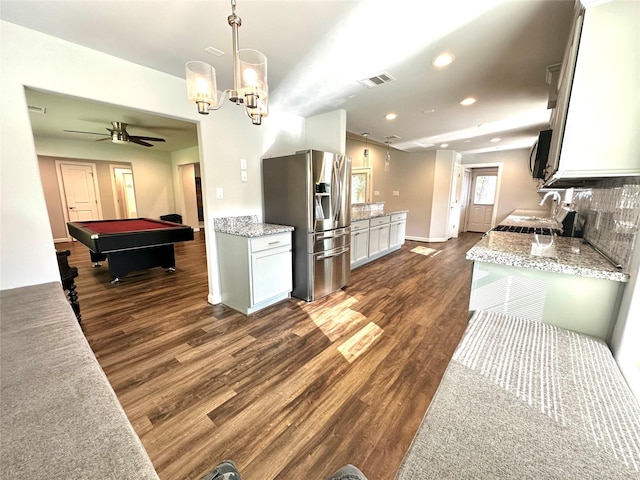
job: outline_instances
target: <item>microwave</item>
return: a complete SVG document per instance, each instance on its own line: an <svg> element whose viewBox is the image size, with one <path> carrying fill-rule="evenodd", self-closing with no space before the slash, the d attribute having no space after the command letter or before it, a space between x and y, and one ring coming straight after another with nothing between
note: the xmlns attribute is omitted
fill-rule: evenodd
<svg viewBox="0 0 640 480"><path fill-rule="evenodd" d="M537 141L533 145L530 156L530 171L533 178L540 179L545 179L545 171L549 156L552 134L552 129L540 131Z"/></svg>

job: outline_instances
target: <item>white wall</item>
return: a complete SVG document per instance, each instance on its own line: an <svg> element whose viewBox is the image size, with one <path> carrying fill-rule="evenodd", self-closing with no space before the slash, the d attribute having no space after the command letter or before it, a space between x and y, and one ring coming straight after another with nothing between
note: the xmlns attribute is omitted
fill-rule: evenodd
<svg viewBox="0 0 640 480"><path fill-rule="evenodd" d="M346 110L339 110L308 118L306 124L306 140L307 148L339 154L345 154L346 150Z"/></svg>
<svg viewBox="0 0 640 480"><path fill-rule="evenodd" d="M452 189L452 181L454 173L454 165L458 159L458 155L455 151L449 150L438 150L436 153L432 208L429 233L430 241L439 242L445 241L449 239L451 235L450 222L450 212Z"/></svg>
<svg viewBox="0 0 640 480"><path fill-rule="evenodd" d="M264 155L287 154L306 147L305 119L272 111L261 127L253 126L240 108L230 103L209 116L198 116L196 108L187 101L184 80L3 21L0 29L1 61L2 65L0 109L1 115L1 165L0 254L2 261L0 272L0 289L4 289L59 280L52 235L50 230L24 91L24 86L123 106L198 123L200 165L203 179L203 201L209 229L213 231L211 218L248 212L261 213L260 157ZM209 301L216 303L220 300L215 235L206 238L209 279ZM152 213L163 214L175 207L172 181L155 198L139 208ZM158 166L142 161L135 163L134 177L136 189L145 188L143 177L156 174ZM240 183L239 158L249 158L249 182ZM215 199L215 188L224 187L224 199ZM169 160L166 166L167 177L172 175L172 166Z"/></svg>

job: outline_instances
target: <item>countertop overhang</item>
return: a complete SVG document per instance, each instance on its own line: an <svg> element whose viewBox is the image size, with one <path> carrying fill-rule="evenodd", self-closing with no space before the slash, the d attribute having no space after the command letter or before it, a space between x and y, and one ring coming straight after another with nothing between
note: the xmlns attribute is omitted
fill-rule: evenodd
<svg viewBox="0 0 640 480"><path fill-rule="evenodd" d="M553 244L546 249L538 247L534 234L488 231L478 243L467 252L466 256L468 260L478 261L502 265L534 269L542 271L624 282L629 281L629 275L616 268L590 245L579 238L553 236ZM535 219L528 220L513 219L513 217L526 217L526 210L517 210L500 225L513 221L527 222L529 227L546 226L551 219L540 217L543 221L542 225ZM546 251L541 255L532 254L532 251ZM575 247L579 247L577 253Z"/></svg>

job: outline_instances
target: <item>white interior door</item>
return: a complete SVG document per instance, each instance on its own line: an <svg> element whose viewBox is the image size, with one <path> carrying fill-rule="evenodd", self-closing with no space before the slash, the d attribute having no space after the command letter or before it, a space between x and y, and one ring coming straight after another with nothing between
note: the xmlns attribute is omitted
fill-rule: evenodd
<svg viewBox="0 0 640 480"><path fill-rule="evenodd" d="M471 203L469 207L469 218L467 230L475 232L485 232L491 229L492 225L493 210L495 201L497 182L497 169L474 169L472 177L472 188Z"/></svg>
<svg viewBox="0 0 640 480"><path fill-rule="evenodd" d="M96 186L95 181L95 172L92 165L71 163L67 164L61 163L60 170L64 197L69 221L78 221L97 220L101 219Z"/></svg>

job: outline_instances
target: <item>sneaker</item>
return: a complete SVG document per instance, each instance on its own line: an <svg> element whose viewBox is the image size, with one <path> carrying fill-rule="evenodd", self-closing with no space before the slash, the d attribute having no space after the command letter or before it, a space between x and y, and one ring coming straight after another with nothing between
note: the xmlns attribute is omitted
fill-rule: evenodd
<svg viewBox="0 0 640 480"><path fill-rule="evenodd" d="M241 477L234 462L230 460L225 460L215 467L213 471L204 476L201 480L241 480Z"/></svg>

